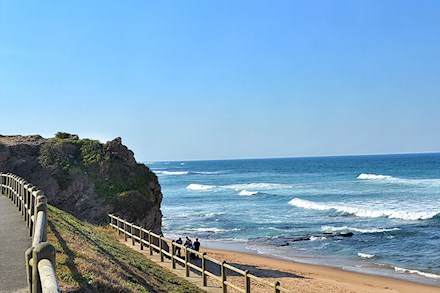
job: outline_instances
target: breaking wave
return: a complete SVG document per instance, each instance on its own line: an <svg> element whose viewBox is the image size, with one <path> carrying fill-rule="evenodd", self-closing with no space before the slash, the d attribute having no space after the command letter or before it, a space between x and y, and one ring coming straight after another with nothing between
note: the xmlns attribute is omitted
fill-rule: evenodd
<svg viewBox="0 0 440 293"><path fill-rule="evenodd" d="M161 175L185 175L189 174L189 171L154 171L156 174Z"/></svg>
<svg viewBox="0 0 440 293"><path fill-rule="evenodd" d="M356 228L345 226L340 227L328 226L322 226L321 229L324 232L338 232L342 231L349 232L356 232L365 234L370 233L379 233L396 231L400 231L402 229L398 228L376 228L366 229Z"/></svg>
<svg viewBox="0 0 440 293"><path fill-rule="evenodd" d="M357 176L357 179L362 180L369 180L381 182L400 184L414 186L436 187L440 187L440 179L421 179L423 178L418 179L412 178L413 179L405 178L400 178L387 175L382 175L362 173Z"/></svg>
<svg viewBox="0 0 440 293"><path fill-rule="evenodd" d="M255 195L259 193L258 191L253 191L243 190L241 191L240 191L239 195L242 196L250 196Z"/></svg>
<svg viewBox="0 0 440 293"><path fill-rule="evenodd" d="M440 279L440 275L434 274L432 273L428 273L416 270L406 269L407 268L394 267L394 270L398 272L414 274L420 275L429 278L436 279Z"/></svg>
<svg viewBox="0 0 440 293"><path fill-rule="evenodd" d="M424 220L433 218L439 215L440 213L439 211L429 211L418 212L408 211L372 209L366 209L355 207L349 207L332 204L316 203L311 201L295 198L288 202L288 204L301 208L308 209L324 211L328 211L333 210L341 213L353 215L358 217L375 218L383 217L399 219L408 220Z"/></svg>
<svg viewBox="0 0 440 293"><path fill-rule="evenodd" d="M195 184L190 184L185 188L188 190L198 191L202 191L211 190L215 188L216 186L211 185Z"/></svg>
<svg viewBox="0 0 440 293"><path fill-rule="evenodd" d="M231 229L225 229L213 227L206 227L202 228L191 228L187 230L190 231L200 232L211 233L216 233L214 234L228 232L238 231L241 230L237 228Z"/></svg>
<svg viewBox="0 0 440 293"><path fill-rule="evenodd" d="M370 259L376 256L374 254L358 253L357 255L362 258Z"/></svg>
<svg viewBox="0 0 440 293"><path fill-rule="evenodd" d="M192 183L185 188L188 190L203 190L224 189L239 191L239 195L248 196L258 194L260 190L269 190L287 188L291 185L269 183L255 183L235 184L219 186L212 185L196 184Z"/></svg>
<svg viewBox="0 0 440 293"><path fill-rule="evenodd" d="M371 174L361 173L358 177L357 175L357 179L364 180L372 180L385 179L389 179L394 177L386 175L381 175Z"/></svg>

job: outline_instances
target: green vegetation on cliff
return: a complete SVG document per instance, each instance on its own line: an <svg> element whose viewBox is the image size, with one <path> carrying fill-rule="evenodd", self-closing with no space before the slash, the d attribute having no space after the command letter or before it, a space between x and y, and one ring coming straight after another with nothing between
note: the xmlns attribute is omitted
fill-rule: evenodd
<svg viewBox="0 0 440 293"><path fill-rule="evenodd" d="M76 135L60 132L53 138L47 139L40 149L38 160L42 167L47 170L51 170L52 175L56 180L60 189L69 193L71 189L75 190L77 182L88 182L81 184L93 186L93 191L102 202L103 206L107 204L113 207L110 211L121 215L144 226L146 216L161 200L160 189L156 190L158 184L156 175L144 165L136 162L132 151L122 145L120 137L103 145L98 140L86 139L81 139ZM153 219L160 225L161 215ZM160 228L155 230L159 232Z"/></svg>
<svg viewBox="0 0 440 293"><path fill-rule="evenodd" d="M152 262L139 253L120 243L117 239L118 235L109 226L103 227L94 225L80 221L69 214L49 205L48 222L48 241L55 246L57 254L57 275L64 291L71 292L205 292Z"/></svg>
<svg viewBox="0 0 440 293"><path fill-rule="evenodd" d="M65 188L71 183L72 178L76 172L81 172L88 175L95 185L96 191L100 197L110 199L117 197L120 193L128 191L138 191L145 199L149 198L148 180L143 176L142 172L127 172L122 158L117 156L110 151L105 151L105 145L101 144L98 140L71 138L70 134L58 132L55 137L50 139L41 147L40 154L40 162L43 167L52 167L57 173L57 179L60 187ZM137 164L134 168L144 168L143 164Z"/></svg>

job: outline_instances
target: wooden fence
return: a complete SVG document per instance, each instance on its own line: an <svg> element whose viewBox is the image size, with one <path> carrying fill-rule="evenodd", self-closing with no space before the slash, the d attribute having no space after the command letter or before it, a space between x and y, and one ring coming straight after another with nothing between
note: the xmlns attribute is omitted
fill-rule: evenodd
<svg viewBox="0 0 440 293"><path fill-rule="evenodd" d="M22 216L29 230L29 236L32 236L32 245L25 253L28 288L30 293L51 293L60 292L55 271L56 266L55 257L55 250L53 246L47 242L47 200L42 191L15 174L7 173L8 174L0 173L0 194L6 196L15 204Z"/></svg>
<svg viewBox="0 0 440 293"><path fill-rule="evenodd" d="M250 293L252 282L268 287L266 292L273 292L277 293L290 291L282 287L278 281L273 283L254 275L247 270L242 270L233 266L223 261L218 260L207 255L206 252L201 253L192 249L186 247L162 236L128 222L114 215L109 214L109 222L110 226L116 229L120 235L123 234L126 242L130 237L133 245L138 242L142 251L146 245L151 256L154 252L160 254L160 261L163 262L165 257L171 259L172 269L176 269L176 264L179 263L185 268L185 275L189 277L191 269L200 273L203 281L203 286L207 286L208 276L219 282L223 292L227 292L228 288L232 288L239 292ZM235 276L241 276L243 280L240 285L227 279L228 271L232 271ZM219 266L220 274L216 274L207 270L207 261ZM201 259L200 265L190 262L190 253ZM182 257L179 255L181 250L184 252Z"/></svg>

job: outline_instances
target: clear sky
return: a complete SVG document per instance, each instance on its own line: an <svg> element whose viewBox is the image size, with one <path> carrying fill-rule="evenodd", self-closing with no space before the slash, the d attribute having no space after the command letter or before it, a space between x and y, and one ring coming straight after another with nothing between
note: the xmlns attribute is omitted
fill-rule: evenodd
<svg viewBox="0 0 440 293"><path fill-rule="evenodd" d="M48 138L58 131L77 133L80 137L97 138L103 142L121 136L125 144L135 152L138 161L244 158L389 153L440 152L440 1L371 0L367 1L204 1L28 1L0 0L0 134L40 134Z"/></svg>

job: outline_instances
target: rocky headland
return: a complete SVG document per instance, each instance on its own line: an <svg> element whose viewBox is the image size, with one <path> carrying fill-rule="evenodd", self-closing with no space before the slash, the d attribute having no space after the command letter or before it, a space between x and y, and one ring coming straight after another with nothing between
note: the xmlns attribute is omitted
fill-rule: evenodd
<svg viewBox="0 0 440 293"><path fill-rule="evenodd" d="M94 223L103 224L107 222L107 213L113 213L157 233L161 233L162 214L160 208L162 197L161 188L156 175L145 165L136 162L133 152L122 144L121 138L117 138L104 144L92 139L81 139L76 135L60 132L53 138L44 138L39 135L21 136L6 136L0 135L0 172L17 174L42 190L48 198L49 203L81 219Z"/></svg>

